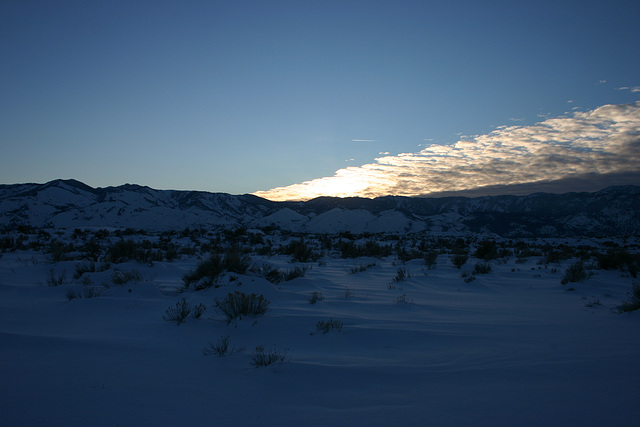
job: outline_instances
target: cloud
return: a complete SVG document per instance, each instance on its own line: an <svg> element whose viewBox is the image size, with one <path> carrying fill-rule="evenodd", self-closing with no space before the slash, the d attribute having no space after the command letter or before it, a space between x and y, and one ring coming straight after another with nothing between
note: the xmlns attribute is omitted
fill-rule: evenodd
<svg viewBox="0 0 640 427"><path fill-rule="evenodd" d="M637 93L640 92L640 86L630 86L632 87L626 86L622 86L624 87L619 87L615 89L620 90L627 90L633 93Z"/></svg>
<svg viewBox="0 0 640 427"><path fill-rule="evenodd" d="M606 105L589 111L575 112L565 116L547 119L531 126L502 126L490 133L461 140L452 145L430 144L419 152L377 157L374 163L340 169L334 175L284 187L253 193L258 196L274 200L305 200L321 196L349 196L372 197L388 195L416 196L461 191L480 191L485 188L529 186L535 188L537 183L542 189L546 183L570 180L583 182L586 176L595 184L599 181L610 183L613 176L620 177L615 182L624 182L624 176L640 174L640 102L623 105Z"/></svg>
<svg viewBox="0 0 640 427"><path fill-rule="evenodd" d="M350 141L355 142L377 142L377 140L369 139L353 139Z"/></svg>

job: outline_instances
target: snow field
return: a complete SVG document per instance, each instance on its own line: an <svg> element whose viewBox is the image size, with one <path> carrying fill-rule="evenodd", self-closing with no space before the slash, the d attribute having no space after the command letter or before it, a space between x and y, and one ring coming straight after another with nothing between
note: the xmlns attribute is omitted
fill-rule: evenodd
<svg viewBox="0 0 640 427"><path fill-rule="evenodd" d="M3 425L237 425L404 425L582 425L636 425L640 346L638 312L618 313L614 310L626 298L633 280L619 271L599 271L583 282L560 285L563 273L574 260L544 266L533 256L525 264L491 262L492 271L466 283L460 273L473 270L473 257L459 270L442 254L431 271L418 259L402 264L395 257L344 259L325 256L302 277L275 285L258 275L226 273L216 288L178 293L182 275L197 266L195 255L168 262L112 264L108 271L89 273L93 284L108 283L114 270L139 272L142 280L109 287L98 297L67 299L68 289L85 286L77 282L47 287L48 272L66 270L70 282L76 260L51 264L41 252L19 251L0 257L0 346ZM272 304L267 315L226 322L215 310L213 300L236 290L264 295ZM200 319L189 318L179 326L162 318L166 310L184 297L193 306L202 302L208 308ZM252 353L259 344L287 355L284 363L261 367L251 366ZM230 352L224 357L202 354L202 348L228 335ZM252 261L291 269L290 256L252 256ZM318 321L342 320L343 330L323 333L315 329ZM404 268L410 277L394 282L398 268ZM310 292L321 292L325 299L309 303Z"/></svg>

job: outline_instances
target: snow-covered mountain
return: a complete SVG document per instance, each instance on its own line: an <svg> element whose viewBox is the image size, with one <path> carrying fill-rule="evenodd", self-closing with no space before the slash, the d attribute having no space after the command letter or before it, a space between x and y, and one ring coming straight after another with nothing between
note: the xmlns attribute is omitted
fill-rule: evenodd
<svg viewBox="0 0 640 427"><path fill-rule="evenodd" d="M248 195L237 195L192 191L156 190L148 187L126 184L118 187L94 188L74 180L57 180L42 184L0 185L0 226L9 227L20 225L61 228L110 227L156 230L195 228L221 228L273 226L290 231L331 233L343 231L376 233L381 232L407 233L424 231L431 232L488 232L506 236L624 235L640 233L640 186L611 187L594 193L574 193L560 194L538 193L525 196L450 197L436 198L383 197L375 199L322 197L305 202L275 202Z"/></svg>

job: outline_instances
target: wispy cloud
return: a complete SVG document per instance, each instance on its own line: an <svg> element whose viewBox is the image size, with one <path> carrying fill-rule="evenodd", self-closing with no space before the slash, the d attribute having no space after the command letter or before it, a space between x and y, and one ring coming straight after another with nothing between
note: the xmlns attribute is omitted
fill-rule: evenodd
<svg viewBox="0 0 640 427"><path fill-rule="evenodd" d="M568 116L550 118L531 126L503 126L490 133L461 140L452 145L430 144L419 152L383 156L375 159L374 163L340 169L333 176L254 193L259 196L274 200L305 200L320 196L350 196L373 197L388 195L414 196L445 192L469 190L500 185L514 186L590 176L604 176L613 174L638 173L640 169L640 102L624 105L606 105L590 111L575 112Z"/></svg>
<svg viewBox="0 0 640 427"><path fill-rule="evenodd" d="M632 87L626 86L622 86L624 87L619 87L615 89L620 90L627 90L633 93L637 93L640 92L640 86L630 86Z"/></svg>
<svg viewBox="0 0 640 427"><path fill-rule="evenodd" d="M377 140L371 139L353 139L350 141L355 142L377 142Z"/></svg>

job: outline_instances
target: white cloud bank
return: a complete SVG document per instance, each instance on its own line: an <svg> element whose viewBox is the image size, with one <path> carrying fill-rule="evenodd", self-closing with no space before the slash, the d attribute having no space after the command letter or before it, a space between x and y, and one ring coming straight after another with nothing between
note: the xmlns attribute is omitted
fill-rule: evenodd
<svg viewBox="0 0 640 427"><path fill-rule="evenodd" d="M548 119L531 126L504 126L486 135L474 136L451 145L430 145L417 153L407 153L376 158L374 163L340 169L334 175L284 187L253 193L258 196L273 200L306 200L321 196L350 197L375 197L389 195L416 196L506 186L528 185L538 183L542 186L546 183L562 180L575 181L586 176L593 178L610 176L623 177L627 174L637 177L640 170L640 101L634 104L607 105L585 112L576 112L568 116Z"/></svg>

